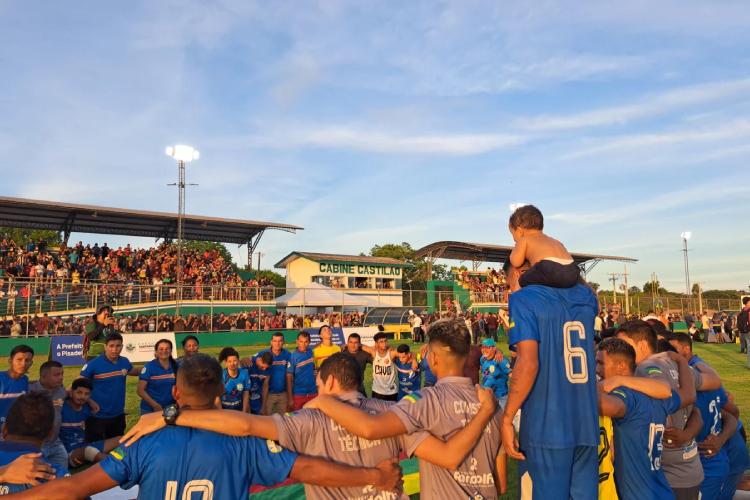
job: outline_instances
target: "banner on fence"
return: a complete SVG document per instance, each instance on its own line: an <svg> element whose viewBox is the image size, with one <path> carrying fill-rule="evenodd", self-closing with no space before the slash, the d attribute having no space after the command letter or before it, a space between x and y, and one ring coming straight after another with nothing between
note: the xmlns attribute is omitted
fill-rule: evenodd
<svg viewBox="0 0 750 500"><path fill-rule="evenodd" d="M351 333L356 333L360 335L362 344L370 346L374 345L374 336L379 331L377 326L368 326L364 327L343 327L344 336L348 338Z"/></svg>
<svg viewBox="0 0 750 500"><path fill-rule="evenodd" d="M80 366L84 364L83 353L83 335L65 335L61 336L50 336L50 350L49 359L60 362L64 366Z"/></svg>
<svg viewBox="0 0 750 500"><path fill-rule="evenodd" d="M162 339L167 339L171 341L174 347L173 354L176 352L177 347L174 332L161 332L157 333L123 334L123 345L122 356L126 357L132 362L147 362L154 359L155 343Z"/></svg>
<svg viewBox="0 0 750 500"><path fill-rule="evenodd" d="M344 345L346 341L343 330L337 327L338 328L332 328L332 343L339 345ZM311 347L321 343L319 332L319 328L307 328L303 330L310 334L311 340Z"/></svg>

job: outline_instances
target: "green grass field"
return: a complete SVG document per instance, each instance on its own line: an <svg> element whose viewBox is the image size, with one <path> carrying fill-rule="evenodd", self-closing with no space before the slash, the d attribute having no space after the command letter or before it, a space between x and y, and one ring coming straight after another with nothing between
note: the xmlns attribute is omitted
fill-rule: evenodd
<svg viewBox="0 0 750 500"><path fill-rule="evenodd" d="M739 353L739 346L735 344L726 344L722 345L712 344L695 344L695 352L718 371L723 380L725 388L735 396L735 401L743 416L750 414L750 386L747 382L749 371L745 368L746 356ZM129 377L127 384L126 411L128 427L132 426L137 420L139 416L139 405L140 401L136 393L137 377ZM514 499L518 497L517 472L516 464L511 461L508 468L508 494L503 498ZM78 375L80 370L75 367L67 367L65 371L65 383L68 387ZM44 356L36 356L30 374L32 380L37 378L39 365L45 361ZM259 352L264 347L241 347L237 349L243 357ZM371 365L367 368L365 384L369 391L372 379ZM207 348L200 351L208 354L217 355L221 348ZM507 353L507 342L500 342L503 351ZM294 345L287 345L288 350L294 349Z"/></svg>

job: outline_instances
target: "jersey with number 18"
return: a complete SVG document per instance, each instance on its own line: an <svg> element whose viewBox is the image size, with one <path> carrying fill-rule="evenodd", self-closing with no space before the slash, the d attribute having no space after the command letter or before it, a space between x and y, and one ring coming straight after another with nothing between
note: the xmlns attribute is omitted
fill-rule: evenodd
<svg viewBox="0 0 750 500"><path fill-rule="evenodd" d="M598 404L596 386L593 324L598 308L596 297L590 288L581 284L565 289L534 285L527 286L511 294L509 298L510 324L509 338L512 350L521 341L532 340L538 343L538 373L534 384L522 407L520 430L520 443L522 447L530 446L542 448L572 448L578 446L598 446Z"/></svg>

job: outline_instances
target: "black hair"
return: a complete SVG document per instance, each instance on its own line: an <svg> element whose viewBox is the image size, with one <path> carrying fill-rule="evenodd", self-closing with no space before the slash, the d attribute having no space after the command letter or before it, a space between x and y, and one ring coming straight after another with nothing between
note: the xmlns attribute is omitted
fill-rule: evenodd
<svg viewBox="0 0 750 500"><path fill-rule="evenodd" d="M470 346L468 330L464 321L456 318L445 318L434 322L430 326L428 331L429 343L438 343L448 348L456 356L464 358L468 355Z"/></svg>
<svg viewBox="0 0 750 500"><path fill-rule="evenodd" d="M308 332L304 331L300 331L298 334L297 338L304 337L310 340L310 335Z"/></svg>
<svg viewBox="0 0 750 500"><path fill-rule="evenodd" d="M230 357L233 356L238 358L239 359L240 357L238 352L232 347L224 347L220 352L220 353L218 358L220 363L226 360Z"/></svg>
<svg viewBox="0 0 750 500"><path fill-rule="evenodd" d="M318 334L320 335L324 329L328 328L332 333L332 330L330 326L326 324L322 325L321 325L318 330Z"/></svg>
<svg viewBox="0 0 750 500"><path fill-rule="evenodd" d="M272 337L281 337L283 338L284 336L282 332L274 332L272 335Z"/></svg>
<svg viewBox="0 0 750 500"><path fill-rule="evenodd" d="M82 377L73 381L71 389L73 391L80 387L88 388L91 392L93 390L93 386L92 381L86 378Z"/></svg>
<svg viewBox="0 0 750 500"><path fill-rule="evenodd" d="M174 346L171 340L167 339L161 339L155 343L154 347L155 351L158 349L159 344L165 342L169 344L171 352L174 350ZM179 366L176 361L170 353L169 362L171 367L174 374L176 374Z"/></svg>
<svg viewBox="0 0 750 500"><path fill-rule="evenodd" d="M397 352L402 354L411 352L410 351L410 349L408 345L406 344L400 344L397 348Z"/></svg>
<svg viewBox="0 0 750 500"><path fill-rule="evenodd" d="M507 275L509 272L511 267L511 263L509 258L503 262L502 271Z"/></svg>
<svg viewBox="0 0 750 500"><path fill-rule="evenodd" d="M382 331L380 331L374 335L373 339L376 343L377 342L382 339L387 339L388 337L386 333Z"/></svg>
<svg viewBox="0 0 750 500"><path fill-rule="evenodd" d="M622 361L628 363L632 374L636 368L636 356L634 348L624 340L614 337L613 337L602 340L597 347L599 351L605 352L610 356L615 357Z"/></svg>
<svg viewBox="0 0 750 500"><path fill-rule="evenodd" d="M742 298L742 303L743 305L747 305L750 301L750 296L746 296Z"/></svg>
<svg viewBox="0 0 750 500"><path fill-rule="evenodd" d="M183 381L190 392L198 396L205 398L206 402L213 402L214 398L221 394L224 390L222 378L222 370L218 361L212 357L201 352L183 360L178 373L178 379Z"/></svg>
<svg viewBox="0 0 750 500"><path fill-rule="evenodd" d="M658 339L657 344L657 352L661 353L662 352L677 352L677 350L671 345L667 339Z"/></svg>
<svg viewBox="0 0 750 500"><path fill-rule="evenodd" d="M40 376L44 376L47 372L53 368L63 368L63 365L59 362L55 360L48 360L43 363L40 367Z"/></svg>
<svg viewBox="0 0 750 500"><path fill-rule="evenodd" d="M18 397L9 409L5 423L7 433L11 435L41 440L45 440L51 433L55 417L55 411L50 396L44 392L32 392Z"/></svg>
<svg viewBox="0 0 750 500"><path fill-rule="evenodd" d="M667 334L669 331L664 324L660 320L651 318L645 321L652 327L657 337L661 336L666 338Z"/></svg>
<svg viewBox="0 0 750 500"><path fill-rule="evenodd" d="M509 222L510 227L514 229L520 228L542 230L544 225L543 215L539 209L532 205L525 205L516 209L510 217Z"/></svg>
<svg viewBox="0 0 750 500"><path fill-rule="evenodd" d="M34 353L34 349L29 346L24 344L22 344L15 346L10 352L9 356L9 360L12 360L15 355L19 353L30 353L33 357L35 353Z"/></svg>
<svg viewBox="0 0 750 500"><path fill-rule="evenodd" d="M685 333L675 333L672 339L670 340L673 340L684 346L689 346L692 351L692 339L690 335Z"/></svg>
<svg viewBox="0 0 750 500"><path fill-rule="evenodd" d="M352 333L347 337L347 341L353 338L359 340L361 343L361 336L357 333Z"/></svg>
<svg viewBox="0 0 750 500"><path fill-rule="evenodd" d="M657 337L655 331L648 322L641 320L631 320L625 322L617 328L616 333L618 334L622 333L626 335L635 342L646 341L651 351L656 353L657 347Z"/></svg>
<svg viewBox="0 0 750 500"><path fill-rule="evenodd" d="M258 355L258 359L259 359L269 366L272 364L273 360L273 356L271 352L269 351L264 351Z"/></svg>
<svg viewBox="0 0 750 500"><path fill-rule="evenodd" d="M361 375L359 365L354 357L342 352L343 353L336 353L327 358L321 365L319 371L320 380L324 382L332 375L339 383L343 390L355 390L360 386L361 380Z"/></svg>
<svg viewBox="0 0 750 500"><path fill-rule="evenodd" d="M602 330L601 337L603 339L614 337L616 336L616 329L614 328L606 328Z"/></svg>
<svg viewBox="0 0 750 500"><path fill-rule="evenodd" d="M123 341L123 338L121 334L117 332L111 332L106 335L105 340L105 345L113 341Z"/></svg>
<svg viewBox="0 0 750 500"><path fill-rule="evenodd" d="M200 345L199 341L197 337L193 335L189 335L184 338L183 339L181 342L182 347L184 348L187 342L191 340L193 340L197 343L196 344Z"/></svg>

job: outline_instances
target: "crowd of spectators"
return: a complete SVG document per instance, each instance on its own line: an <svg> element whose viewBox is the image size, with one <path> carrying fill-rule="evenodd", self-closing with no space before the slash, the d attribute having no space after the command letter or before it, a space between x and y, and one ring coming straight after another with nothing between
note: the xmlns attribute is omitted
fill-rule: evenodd
<svg viewBox="0 0 750 500"><path fill-rule="evenodd" d="M502 270L489 269L480 273L462 269L458 270L454 270L458 283L469 291L472 302L478 302L482 303L491 302L507 302L507 285L504 274Z"/></svg>

